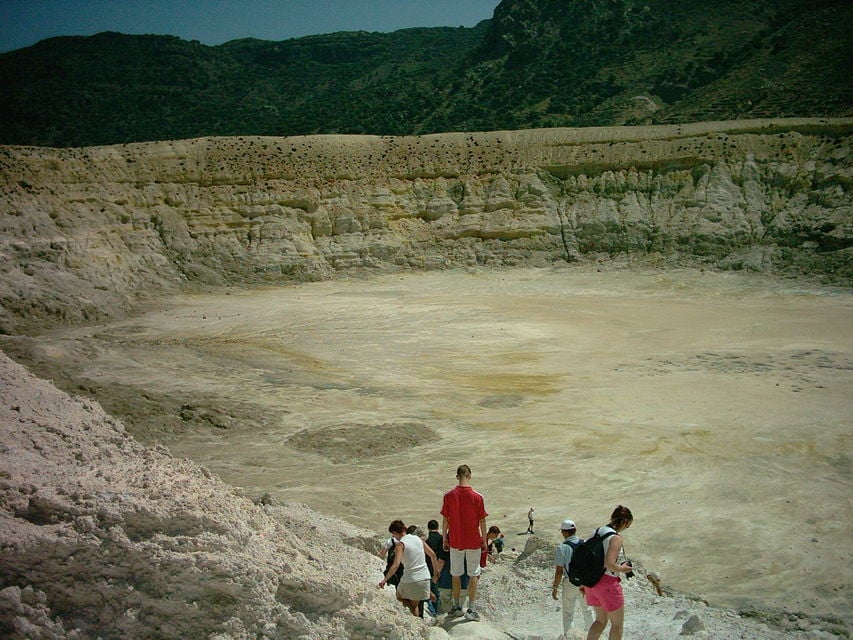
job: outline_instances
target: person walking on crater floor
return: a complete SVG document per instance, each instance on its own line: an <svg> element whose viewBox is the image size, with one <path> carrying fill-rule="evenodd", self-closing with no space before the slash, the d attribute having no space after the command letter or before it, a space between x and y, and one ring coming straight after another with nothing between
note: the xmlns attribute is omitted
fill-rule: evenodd
<svg viewBox="0 0 853 640"><path fill-rule="evenodd" d="M486 519L488 514L485 509L483 496L470 485L471 470L468 465L463 464L456 469L457 486L444 494L441 512L444 548L449 550L453 605L450 612L450 616L457 616L462 614L460 603L461 577L467 570L469 576L468 593L468 608L464 615L467 620L479 620L479 616L474 607L480 573L480 554L488 548Z"/></svg>
<svg viewBox="0 0 853 640"><path fill-rule="evenodd" d="M569 566L574 549L583 541L576 535L576 526L573 520L567 519L561 523L560 530L564 540L557 546L554 560L555 570L551 594L553 599L557 600L557 594L562 584L562 606L563 637L567 639L572 626L575 607L579 604L584 620L584 629L588 629L593 621L592 612L583 598L583 587L579 588L570 583L568 579Z"/></svg>
<svg viewBox="0 0 853 640"><path fill-rule="evenodd" d="M620 504L612 513L609 524L598 528L594 534L603 538L604 560L604 574L594 586L583 588L587 603L594 608L596 618L589 628L586 640L598 640L609 622L610 624L609 640L621 640L623 636L624 622L624 597L619 574L633 575L631 563L625 557L622 537L621 533L631 526L633 519L632 511Z"/></svg>
<svg viewBox="0 0 853 640"><path fill-rule="evenodd" d="M529 523L526 533L534 534L533 528L534 526L535 511L532 505L527 514L527 516Z"/></svg>
<svg viewBox="0 0 853 640"><path fill-rule="evenodd" d="M414 616L419 616L419 606L421 602L430 599L430 572L425 558L430 557L433 567L437 567L437 560L432 550L417 536L407 532L405 524L399 520L394 520L389 526L389 531L397 543L394 547L395 557L391 566L386 571L378 586L382 589L394 575L399 565L403 565L404 571L397 587L398 598L406 605Z"/></svg>

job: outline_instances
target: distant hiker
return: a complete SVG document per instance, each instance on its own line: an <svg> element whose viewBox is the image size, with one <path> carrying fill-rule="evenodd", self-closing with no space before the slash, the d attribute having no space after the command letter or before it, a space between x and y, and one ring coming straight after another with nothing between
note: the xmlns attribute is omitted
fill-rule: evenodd
<svg viewBox="0 0 853 640"><path fill-rule="evenodd" d="M568 570L574 548L582 542L576 534L576 526L573 520L567 519L560 524L560 530L564 541L557 545L554 562L555 570L551 595L553 599L557 601L557 593L562 583L562 608L563 630L564 637L568 637L572 625L575 606L579 604L584 620L584 628L588 628L593 622L592 613L582 596L583 587L579 589L568 581Z"/></svg>
<svg viewBox="0 0 853 640"><path fill-rule="evenodd" d="M426 545L432 550L438 559L438 565L442 565L441 554L443 551L443 541L441 533L439 531L439 524L437 520L433 519L427 523L428 531L428 535L425 541ZM440 607L440 594L438 581L431 581L430 585L433 596L428 603L428 611L434 616L438 614ZM440 575L442 566L432 565L429 556L427 559L432 575Z"/></svg>
<svg viewBox="0 0 853 640"><path fill-rule="evenodd" d="M529 525L526 532L532 534L534 534L533 528L534 524L535 512L533 507L531 507L528 512L527 516L529 521Z"/></svg>
<svg viewBox="0 0 853 640"><path fill-rule="evenodd" d="M624 573L629 577L633 576L631 564L626 560L623 547L623 540L620 533L630 527L633 521L632 512L626 507L619 505L612 513L609 524L598 528L594 534L603 537L605 573L594 587L585 587L584 591L587 603L595 610L596 619L589 628L587 640L598 640L609 622L611 626L608 640L622 640L624 624L624 597L619 574Z"/></svg>
<svg viewBox="0 0 853 640"><path fill-rule="evenodd" d="M430 598L430 572L425 559L430 556L434 567L438 562L432 550L418 537L407 532L405 524L399 520L394 520L389 526L389 531L397 543L394 549L395 553L394 561L378 585L381 589L387 584L401 564L404 568L403 575L397 586L398 597L409 609L414 616L419 616L419 603Z"/></svg>
<svg viewBox="0 0 853 640"><path fill-rule="evenodd" d="M450 552L450 567L452 579L452 590L453 606L450 612L451 617L463 614L460 603L461 577L466 568L470 579L468 587L468 608L464 615L468 620L479 620L479 616L473 607L477 591L478 580L480 573L480 553L487 549L487 530L486 519L488 515L485 509L483 496L470 486L471 472L470 466L462 464L458 467L456 472L457 486L445 493L441 510L442 520L442 532L444 548ZM452 536L447 535L450 529Z"/></svg>

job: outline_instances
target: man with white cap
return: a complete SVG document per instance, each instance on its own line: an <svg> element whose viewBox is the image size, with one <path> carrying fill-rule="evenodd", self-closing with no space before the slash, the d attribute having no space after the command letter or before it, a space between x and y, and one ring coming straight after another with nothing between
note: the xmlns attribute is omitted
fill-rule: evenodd
<svg viewBox="0 0 853 640"><path fill-rule="evenodd" d="M568 581L568 570L574 549L582 541L576 534L576 524L570 519L565 519L559 527L564 540L557 547L554 560L555 570L553 585L551 594L553 599L557 601L557 593L562 581L562 601L563 637L568 639L573 620L575 606L578 601L584 618L585 628L589 627L593 620L592 612L583 598L578 599L582 592L583 587L577 588Z"/></svg>

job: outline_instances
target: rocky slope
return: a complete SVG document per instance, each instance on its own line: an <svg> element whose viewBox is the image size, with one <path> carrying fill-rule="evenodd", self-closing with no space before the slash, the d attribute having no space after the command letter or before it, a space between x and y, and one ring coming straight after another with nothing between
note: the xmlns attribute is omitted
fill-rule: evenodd
<svg viewBox="0 0 853 640"><path fill-rule="evenodd" d="M128 436L123 426L90 401L69 397L0 355L0 575L0 637L17 639L102 638L427 638L427 630L399 613L393 597L374 588L383 563L368 554L378 542L371 534L314 513L298 505L284 507L259 505L212 477L208 471L188 461L174 459L164 447L145 448Z"/></svg>
<svg viewBox="0 0 853 640"><path fill-rule="evenodd" d="M851 119L705 123L679 126L536 130L406 137L326 136L283 138L216 138L75 149L0 147L0 330L9 334L68 320L102 318L130 308L139 298L197 284L280 282L295 279L324 279L349 270L427 269L471 265L534 265L629 254L660 262L687 259L734 269L807 271L843 283L850 283L853 222L849 189Z"/></svg>

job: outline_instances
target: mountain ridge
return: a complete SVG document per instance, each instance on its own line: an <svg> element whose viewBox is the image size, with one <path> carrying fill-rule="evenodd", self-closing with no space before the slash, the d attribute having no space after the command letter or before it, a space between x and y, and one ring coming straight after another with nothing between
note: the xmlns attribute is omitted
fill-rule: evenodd
<svg viewBox="0 0 853 640"><path fill-rule="evenodd" d="M0 143L66 147L213 136L346 134L411 135L442 132L677 123L771 117L844 117L853 115L853 92L848 71L853 65L853 5L835 1L784 0L780 3L709 1L688 9L673 0L578 0L568 3L549 0L503 0L492 18L472 27L407 29L391 33L343 32L272 42L241 38L213 47L171 36L130 36L109 31L89 37L60 37L0 55L0 81L7 90L0 98Z"/></svg>

